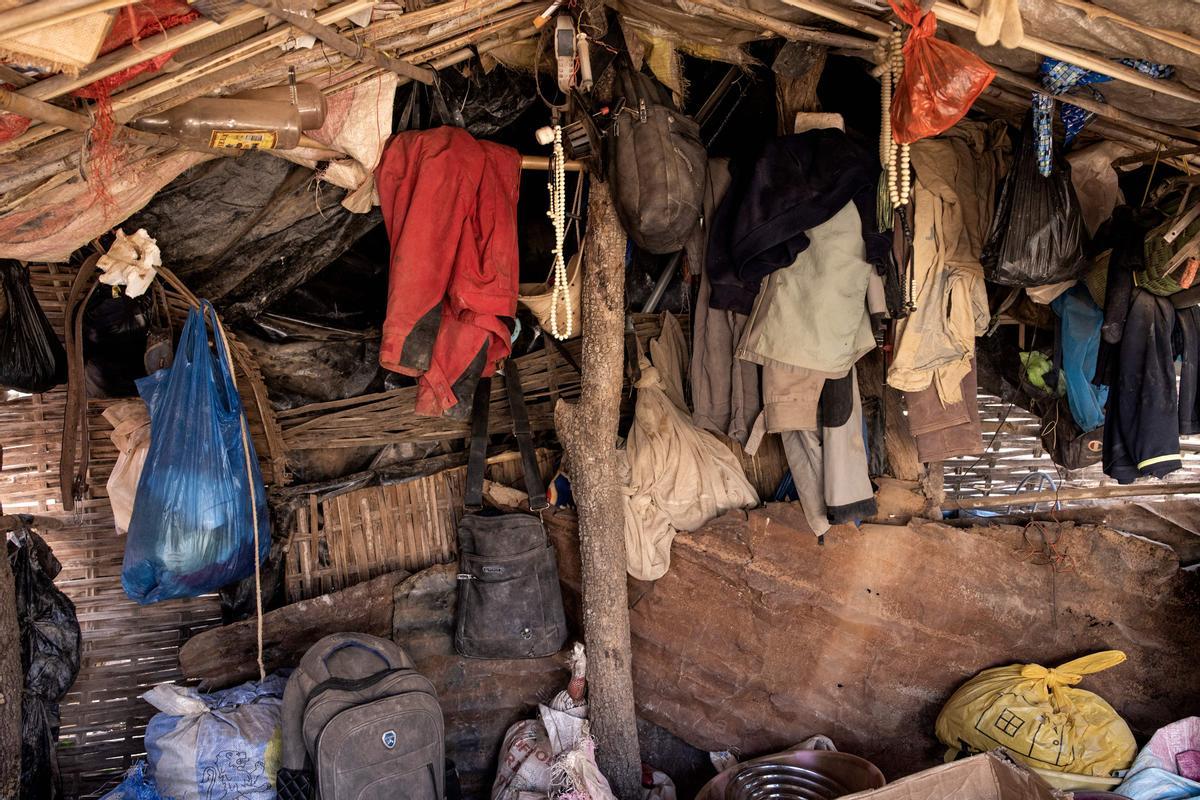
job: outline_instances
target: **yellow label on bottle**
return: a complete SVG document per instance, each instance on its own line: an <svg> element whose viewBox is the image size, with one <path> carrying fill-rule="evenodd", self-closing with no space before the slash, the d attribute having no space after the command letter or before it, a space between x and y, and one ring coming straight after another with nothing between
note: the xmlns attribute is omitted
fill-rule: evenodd
<svg viewBox="0 0 1200 800"><path fill-rule="evenodd" d="M213 130L210 137L209 147L216 149L224 148L249 150L258 149L274 149L277 139L276 132L267 130L245 131L223 130Z"/></svg>

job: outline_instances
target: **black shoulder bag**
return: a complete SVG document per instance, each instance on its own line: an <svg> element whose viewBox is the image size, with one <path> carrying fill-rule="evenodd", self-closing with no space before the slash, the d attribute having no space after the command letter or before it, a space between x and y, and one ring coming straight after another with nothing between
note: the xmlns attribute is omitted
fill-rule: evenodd
<svg viewBox="0 0 1200 800"><path fill-rule="evenodd" d="M474 394L472 432L467 470L464 505L468 512L458 525L459 565L455 647L462 656L481 658L536 658L558 653L567 641L567 630L554 550L547 537L539 514L495 512L483 511L483 482L486 459L491 378L481 378ZM507 360L504 375L513 426L521 456L530 508L536 512L548 507L544 486L538 470L517 363Z"/></svg>

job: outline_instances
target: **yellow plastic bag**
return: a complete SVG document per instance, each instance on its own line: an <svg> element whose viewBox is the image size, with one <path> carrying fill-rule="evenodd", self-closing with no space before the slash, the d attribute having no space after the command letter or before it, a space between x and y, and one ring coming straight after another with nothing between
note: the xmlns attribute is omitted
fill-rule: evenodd
<svg viewBox="0 0 1200 800"><path fill-rule="evenodd" d="M1087 675L1118 665L1126 660L1124 652L1113 650L1091 654L1050 669L1035 664L1015 665L985 670L961 686L944 706L936 722L936 736L953 751L985 752L1003 746L1017 758L1035 768L1102 777L1129 768L1137 751L1134 738L1127 724L1107 702L1091 692L1074 688Z"/></svg>

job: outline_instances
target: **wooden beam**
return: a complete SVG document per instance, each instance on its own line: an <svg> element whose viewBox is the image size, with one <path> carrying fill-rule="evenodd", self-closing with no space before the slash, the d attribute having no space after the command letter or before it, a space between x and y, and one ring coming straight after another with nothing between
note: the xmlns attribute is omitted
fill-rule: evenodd
<svg viewBox="0 0 1200 800"><path fill-rule="evenodd" d="M1200 131L1160 122L1131 113L1082 95L1057 96L1049 95L1056 101L1071 104L1102 117L1116 121L1123 122L1176 139L1188 139L1200 142ZM1046 93L1040 84L1004 67L993 66L999 79L1004 82L1032 92Z"/></svg>
<svg viewBox="0 0 1200 800"><path fill-rule="evenodd" d="M888 23L844 7L816 0L782 0L786 5L813 13L864 33L880 38L890 36L892 29Z"/></svg>
<svg viewBox="0 0 1200 800"><path fill-rule="evenodd" d="M1200 39L1175 31L1143 25L1106 8L1094 4L1085 0L1054 0L1057 4L1081 11L1091 20L1102 19L1196 55L1200 55Z"/></svg>
<svg viewBox="0 0 1200 800"><path fill-rule="evenodd" d="M690 0L692 5L704 7L710 11L710 16L728 18L769 31L788 40L856 50L873 50L876 41L854 36L804 27L763 14L742 6L735 6L719 0Z"/></svg>
<svg viewBox="0 0 1200 800"><path fill-rule="evenodd" d="M260 9L248 7L239 10L220 23L205 19L200 19L142 39L138 42L119 49L99 58L75 76L60 74L37 82L20 91L25 96L43 100L50 100L133 66L155 56L233 29L253 20L262 18L266 13ZM365 7L371 3L360 3Z"/></svg>
<svg viewBox="0 0 1200 800"><path fill-rule="evenodd" d="M1129 84L1194 103L1200 104L1200 93L1177 81L1156 79L1106 58L1073 48L1057 44L1026 33L1018 48L1063 61L1091 70ZM981 23L979 16L947 0L936 0L932 7L939 21L957 27L976 32ZM797 0L783 0L792 5Z"/></svg>
<svg viewBox="0 0 1200 800"><path fill-rule="evenodd" d="M274 0L244 0L252 5L262 9L292 26L315 37L339 52L355 60L381 68L422 83L433 85L436 75L432 70L419 67L345 37L331 27L321 24L312 18L299 15L280 8Z"/></svg>
<svg viewBox="0 0 1200 800"><path fill-rule="evenodd" d="M1046 502L1137 497L1153 497L1190 494L1200 494L1200 483L1154 483L1156 484L1107 485L1021 493L1017 494L952 499L947 497L943 506L945 510L961 510L965 511L1010 506L1020 506Z"/></svg>
<svg viewBox="0 0 1200 800"><path fill-rule="evenodd" d="M36 120L78 132L85 132L91 129L94 123L90 117L47 103L23 96L7 89L0 88L0 110L7 111ZM179 142L174 138L118 126L118 135L135 143L150 146L170 148L180 146Z"/></svg>

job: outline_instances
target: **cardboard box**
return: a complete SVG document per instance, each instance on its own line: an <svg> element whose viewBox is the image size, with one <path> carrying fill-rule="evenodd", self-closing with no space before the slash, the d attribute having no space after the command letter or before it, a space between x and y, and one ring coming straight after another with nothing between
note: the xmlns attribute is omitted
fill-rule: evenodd
<svg viewBox="0 0 1200 800"><path fill-rule="evenodd" d="M933 768L899 780L880 789L849 795L841 800L944 800L1062 800L1070 795L1055 790L1033 771L1015 761L1001 749Z"/></svg>

